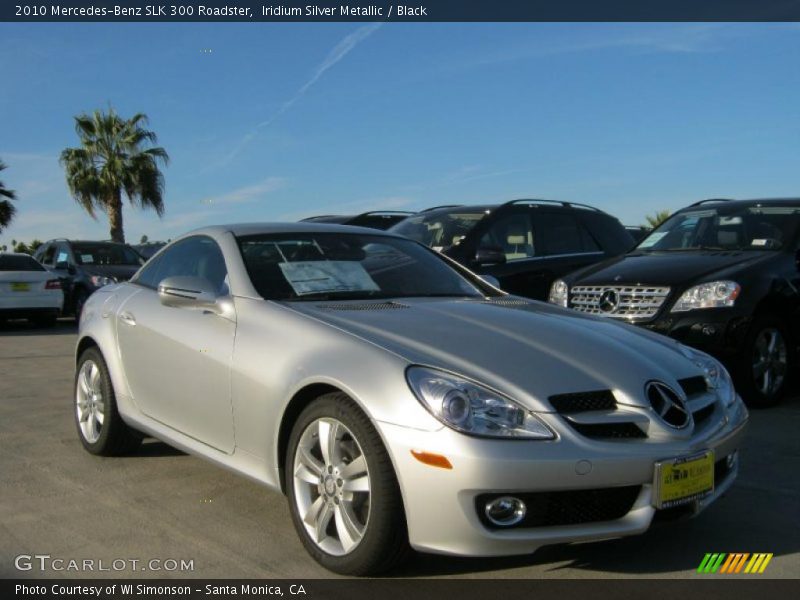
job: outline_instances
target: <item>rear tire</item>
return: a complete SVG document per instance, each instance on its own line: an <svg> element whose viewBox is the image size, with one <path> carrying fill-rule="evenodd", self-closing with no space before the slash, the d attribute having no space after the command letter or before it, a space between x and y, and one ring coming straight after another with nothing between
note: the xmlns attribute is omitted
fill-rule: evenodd
<svg viewBox="0 0 800 600"><path fill-rule="evenodd" d="M290 436L285 467L287 496L294 525L305 548L316 561L329 570L346 575L376 575L397 566L410 554L403 504L393 466L380 437L367 415L344 393L329 393L315 400L300 414ZM324 449L321 440L327 440Z"/></svg>
<svg viewBox="0 0 800 600"><path fill-rule="evenodd" d="M113 387L104 358L98 348L93 347L84 351L79 358L76 371L73 402L73 410L79 437L85 449L92 454L104 456L115 456L130 453L140 445L143 437L123 421L118 411Z"/></svg>
<svg viewBox="0 0 800 600"><path fill-rule="evenodd" d="M753 322L743 344L743 349L737 360L737 367L734 372L741 395L747 404L753 408L764 408L773 406L779 403L792 383L794 372L796 368L797 355L794 343L785 325L781 320L768 317L758 317Z"/></svg>

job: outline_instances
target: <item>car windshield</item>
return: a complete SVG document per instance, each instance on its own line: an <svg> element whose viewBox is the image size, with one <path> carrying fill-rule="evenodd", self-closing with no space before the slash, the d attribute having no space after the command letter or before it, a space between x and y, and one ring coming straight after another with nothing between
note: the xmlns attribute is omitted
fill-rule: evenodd
<svg viewBox="0 0 800 600"><path fill-rule="evenodd" d="M411 297L484 297L486 293L434 254L412 241L386 236L331 233L264 234L241 236L238 241L247 271L254 286L262 297L269 300L365 299Z"/></svg>
<svg viewBox="0 0 800 600"><path fill-rule="evenodd" d="M140 266L144 262L141 256L131 248L122 244L102 243L73 243L72 247L77 263L84 265L125 265Z"/></svg>
<svg viewBox="0 0 800 600"><path fill-rule="evenodd" d="M748 207L725 207L705 208L681 212L672 216L649 235L636 247L636 251L646 252L661 251L718 250L779 250L793 239L800 223L800 206L752 206Z"/></svg>
<svg viewBox="0 0 800 600"><path fill-rule="evenodd" d="M422 213L407 218L390 229L394 233L405 236L440 251L460 242L478 222L482 220L488 213L484 210L477 210L473 207L463 207L445 211L438 210L427 213Z"/></svg>

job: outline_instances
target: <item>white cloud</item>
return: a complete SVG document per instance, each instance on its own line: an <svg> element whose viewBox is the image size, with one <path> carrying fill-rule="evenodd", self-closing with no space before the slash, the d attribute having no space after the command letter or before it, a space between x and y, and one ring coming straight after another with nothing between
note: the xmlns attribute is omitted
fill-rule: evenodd
<svg viewBox="0 0 800 600"><path fill-rule="evenodd" d="M243 203L256 201L261 199L265 196L286 186L286 180L281 177L270 177L260 182L252 185L239 188L220 195L208 197L202 200L202 204L213 205Z"/></svg>
<svg viewBox="0 0 800 600"><path fill-rule="evenodd" d="M331 69L343 59L358 45L378 29L383 23L371 23L360 27L340 40L329 52L320 64L316 67L307 81L297 90L293 96L283 103L273 115L257 124L251 131L244 135L232 151L222 160L221 164L226 164L230 162L256 137L261 130L269 126L278 118L285 113L313 87L327 71Z"/></svg>

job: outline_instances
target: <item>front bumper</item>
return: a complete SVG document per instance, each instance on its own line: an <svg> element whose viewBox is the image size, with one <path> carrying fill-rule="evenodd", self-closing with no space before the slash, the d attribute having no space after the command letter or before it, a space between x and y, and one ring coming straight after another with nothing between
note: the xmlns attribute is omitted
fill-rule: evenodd
<svg viewBox="0 0 800 600"><path fill-rule="evenodd" d="M752 320L750 313L734 307L728 308L706 309L675 313L664 311L653 321L640 323L636 323L654 332L666 335L683 343L708 353L722 360L730 359L739 353Z"/></svg>
<svg viewBox="0 0 800 600"><path fill-rule="evenodd" d="M410 544L417 550L451 555L492 556L527 554L544 545L615 538L644 532L648 529L657 511L653 506L654 463L660 460L689 455L708 449L713 450L718 464L740 448L748 414L740 401L733 413L720 424L684 441L626 440L598 442L567 433L553 442L483 439L466 436L444 427L434 433L383 423L377 424L392 456L405 505ZM638 485L639 490L629 510L622 517L611 520L552 526L500 529L490 529L480 521L475 499L482 494L599 490ZM715 492L688 507L695 515L728 490L736 478L738 466L738 461L715 482ZM444 469L425 465L413 457L411 450L441 454L448 458L454 468Z"/></svg>

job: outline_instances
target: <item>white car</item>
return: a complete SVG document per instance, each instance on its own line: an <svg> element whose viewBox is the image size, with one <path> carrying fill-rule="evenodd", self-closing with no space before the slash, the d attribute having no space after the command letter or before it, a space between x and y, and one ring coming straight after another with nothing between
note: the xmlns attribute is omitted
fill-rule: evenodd
<svg viewBox="0 0 800 600"><path fill-rule="evenodd" d="M38 324L52 326L61 312L63 304L63 293L59 279L29 255L16 253L0 253L0 320L19 318L25 318Z"/></svg>

